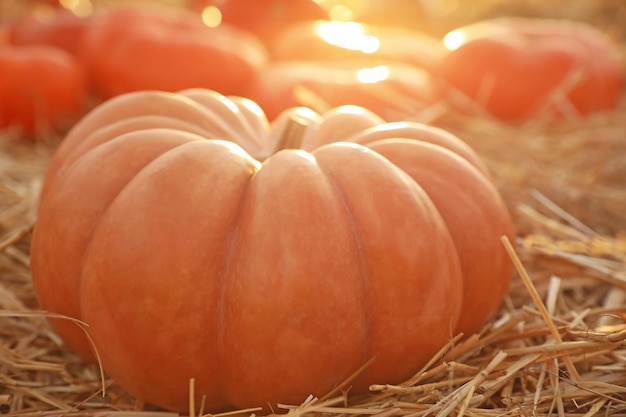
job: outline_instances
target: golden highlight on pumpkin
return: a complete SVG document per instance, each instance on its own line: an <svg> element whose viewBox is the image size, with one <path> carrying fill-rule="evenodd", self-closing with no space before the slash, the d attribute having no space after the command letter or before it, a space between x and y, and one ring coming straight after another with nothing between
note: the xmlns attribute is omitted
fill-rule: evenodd
<svg viewBox="0 0 626 417"><path fill-rule="evenodd" d="M444 46L450 50L454 50L459 48L465 41L465 36L463 32L458 30L447 33L443 39Z"/></svg>

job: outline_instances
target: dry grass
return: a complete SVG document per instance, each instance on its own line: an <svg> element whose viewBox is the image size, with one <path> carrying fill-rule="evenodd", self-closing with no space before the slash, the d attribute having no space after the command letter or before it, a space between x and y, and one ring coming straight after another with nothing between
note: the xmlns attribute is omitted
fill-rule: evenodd
<svg viewBox="0 0 626 417"><path fill-rule="evenodd" d="M485 118L449 113L444 120L444 126L467 141L484 157L514 215L520 237L515 250L508 246L519 270L506 299L496 317L478 334L450 341L432 361L406 383L392 386L382 381L365 397L352 397L339 390L322 399L309 399L298 405L285 405L281 411L296 415L316 415L429 416L626 416L626 108L622 106L614 111L583 119L574 117L556 122L539 118L517 128ZM0 132L0 413L27 416L73 416L120 415L168 417L171 413L146 407L107 379L102 384L98 367L82 363L78 357L66 350L37 307L29 276L29 242L40 184L55 142L22 143L7 132ZM585 15L614 28L621 11L619 2L597 1L597 8ZM524 7L544 7L527 0ZM617 13L605 7L610 3L619 8Z"/></svg>

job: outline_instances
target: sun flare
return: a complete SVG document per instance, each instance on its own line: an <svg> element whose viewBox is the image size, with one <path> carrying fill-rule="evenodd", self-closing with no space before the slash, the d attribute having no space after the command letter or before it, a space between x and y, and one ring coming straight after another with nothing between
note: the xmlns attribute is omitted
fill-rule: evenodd
<svg viewBox="0 0 626 417"><path fill-rule="evenodd" d="M202 20L205 25L209 27L216 27L220 25L222 21L222 14L220 10L215 6L209 6L204 8L202 12Z"/></svg>
<svg viewBox="0 0 626 417"><path fill-rule="evenodd" d="M383 81L389 78L390 74L390 70L388 66L382 65L374 67L369 67L360 69L357 73L357 78L360 83L367 84L371 84Z"/></svg>
<svg viewBox="0 0 626 417"><path fill-rule="evenodd" d="M334 21L320 22L316 23L315 31L324 41L331 45L334 45L349 50L360 51L364 53L369 54L376 52L380 46L380 42L377 37L366 33L365 26L356 22Z"/></svg>
<svg viewBox="0 0 626 417"><path fill-rule="evenodd" d="M78 16L85 16L89 14L93 11L93 6L90 0L59 0L59 5L64 8L70 11L74 14Z"/></svg>
<svg viewBox="0 0 626 417"><path fill-rule="evenodd" d="M449 32L443 39L443 43L445 47L449 50L454 50L459 48L465 41L465 34L461 31L455 31Z"/></svg>

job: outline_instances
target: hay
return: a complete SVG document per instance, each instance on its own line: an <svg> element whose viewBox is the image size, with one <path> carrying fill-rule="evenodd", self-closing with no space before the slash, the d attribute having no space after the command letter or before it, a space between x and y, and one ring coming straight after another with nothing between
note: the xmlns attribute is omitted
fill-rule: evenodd
<svg viewBox="0 0 626 417"><path fill-rule="evenodd" d="M575 115L560 121L540 117L522 126L504 125L488 118L457 113L446 108L430 109L428 114L445 114L442 126L463 138L483 156L515 218L519 234L516 250L506 242L519 271L500 310L479 334L453 340L408 382L391 386L382 381L371 387L370 395L355 397L349 394L349 383L325 397L304 399L302 404L282 405L278 411L295 415L365 415L381 417L466 416L588 416L597 415L626 416L626 106L613 111L581 119ZM103 416L168 417L176 414L144 406L106 378L103 384L98 366L86 364L65 348L38 308L29 276L29 243L36 216L35 208L45 168L55 143L22 143L10 132L0 132L0 413L25 416ZM601 12L610 2L597 1L597 9L585 15L603 22L616 22ZM253 414L259 410L244 410L242 414ZM541 2L526 1L526 7ZM605 23L609 31L615 23Z"/></svg>

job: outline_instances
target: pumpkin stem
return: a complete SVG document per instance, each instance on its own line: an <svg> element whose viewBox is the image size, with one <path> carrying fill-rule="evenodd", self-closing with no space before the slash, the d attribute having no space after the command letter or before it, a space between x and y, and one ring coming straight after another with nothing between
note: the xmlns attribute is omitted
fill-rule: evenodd
<svg viewBox="0 0 626 417"><path fill-rule="evenodd" d="M288 149L300 149L301 147L305 132L308 126L309 121L302 117L296 114L290 115L290 117L281 136L277 145L277 150Z"/></svg>

